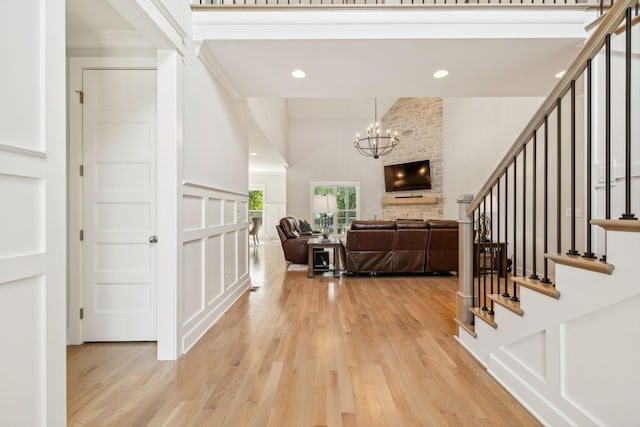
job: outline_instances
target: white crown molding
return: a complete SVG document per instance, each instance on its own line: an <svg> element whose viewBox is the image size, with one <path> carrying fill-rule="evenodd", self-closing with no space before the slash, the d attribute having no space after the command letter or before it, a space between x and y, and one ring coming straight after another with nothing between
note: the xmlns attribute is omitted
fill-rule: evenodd
<svg viewBox="0 0 640 427"><path fill-rule="evenodd" d="M408 10L404 9L354 10L324 9L286 10L257 8L257 10L224 8L216 11L194 9L193 15L193 40L233 40L254 39L259 35L260 39L366 39L373 38L394 39L465 38L549 38L585 38L585 8L566 9L506 8L497 10L478 8Z"/></svg>
<svg viewBox="0 0 640 427"><path fill-rule="evenodd" d="M214 78L218 81L221 86L227 93L233 101L237 101L241 99L241 97L238 93L235 87L228 78L220 63L206 43L194 43L196 50L196 54L205 67Z"/></svg>

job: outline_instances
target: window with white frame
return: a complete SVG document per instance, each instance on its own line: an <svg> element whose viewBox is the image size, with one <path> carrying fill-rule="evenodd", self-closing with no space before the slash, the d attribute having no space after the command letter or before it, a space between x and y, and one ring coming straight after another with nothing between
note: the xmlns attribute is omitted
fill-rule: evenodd
<svg viewBox="0 0 640 427"><path fill-rule="evenodd" d="M255 185L250 185L249 194L249 221L254 227L256 223L261 227L264 221L264 200L265 186L263 185L257 184ZM258 218L255 221L254 218Z"/></svg>
<svg viewBox="0 0 640 427"><path fill-rule="evenodd" d="M324 230L331 234L344 235L351 225L352 221L359 217L360 211L360 182L311 182L311 210L313 217L313 225L315 230Z"/></svg>

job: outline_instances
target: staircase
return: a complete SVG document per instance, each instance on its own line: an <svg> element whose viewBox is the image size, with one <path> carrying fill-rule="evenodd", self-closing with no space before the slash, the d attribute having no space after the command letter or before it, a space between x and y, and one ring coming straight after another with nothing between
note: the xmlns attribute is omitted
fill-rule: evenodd
<svg viewBox="0 0 640 427"><path fill-rule="evenodd" d="M503 296L492 297L496 303L494 316L479 315L472 331L461 330L458 341L483 364L494 378L508 390L545 425L593 425L640 426L640 413L637 409L639 401L637 387L640 382L640 371L638 367L640 319L640 264L637 253L640 248L640 223L628 231L607 231L608 253L607 273L570 265L556 264L556 292L520 285L519 303L503 302Z"/></svg>
<svg viewBox="0 0 640 427"><path fill-rule="evenodd" d="M584 48L477 195L459 198L459 290L457 294L457 340L487 369L489 373L545 425L589 426L593 425L640 426L640 366L640 224L632 210L639 211L640 179L640 127L632 123L640 101L640 78L636 77L640 62L630 54L640 46L640 31L633 26L639 21L634 1L618 2L601 18Z"/></svg>

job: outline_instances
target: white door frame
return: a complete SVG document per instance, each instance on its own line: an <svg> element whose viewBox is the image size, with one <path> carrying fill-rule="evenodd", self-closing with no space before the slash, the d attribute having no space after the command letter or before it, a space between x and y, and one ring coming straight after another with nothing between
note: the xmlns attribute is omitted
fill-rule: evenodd
<svg viewBox="0 0 640 427"><path fill-rule="evenodd" d="M68 300L68 344L82 344L82 324L79 315L82 304L82 247L79 237L82 221L82 180L79 175L79 170L82 160L82 110L77 91L82 89L82 74L84 69L156 69L157 61L155 57L147 58L98 58L81 57L69 59L69 77L68 94L69 116L69 146L68 181L69 207L68 211L69 237L69 277ZM175 351L177 338L176 330L166 318L161 321L161 308L169 306L175 314L176 301L176 281L170 279L163 281L158 280L158 302L163 301L158 306L158 357L162 359L174 359L178 356ZM170 250L160 250L162 236L172 236L177 228L177 223L170 224L158 221L159 239L157 265L175 265L177 253ZM171 195L169 191L158 191L158 210L162 206L175 205L176 194ZM160 137L158 137L158 168L162 162L178 162L174 154L173 159L166 159L167 150L160 147ZM161 120L158 116L158 136L161 136ZM158 102L158 114L163 113L159 97ZM167 178L177 181L177 169L175 169L176 176ZM158 75L158 87L160 88L161 75ZM170 312L162 314L171 318ZM166 108L176 108L170 105Z"/></svg>

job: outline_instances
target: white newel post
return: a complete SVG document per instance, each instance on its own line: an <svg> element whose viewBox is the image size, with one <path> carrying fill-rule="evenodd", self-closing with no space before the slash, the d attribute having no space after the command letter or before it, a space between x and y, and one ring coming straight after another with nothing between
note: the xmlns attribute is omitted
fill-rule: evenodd
<svg viewBox="0 0 640 427"><path fill-rule="evenodd" d="M472 287L473 285L473 267L472 263L473 249L473 222L467 213L467 208L473 199L473 195L459 195L457 199L458 207L458 222L459 226L458 239L459 264L458 269L459 287L456 296L456 322L459 324L470 325L473 317L469 310L473 305Z"/></svg>

